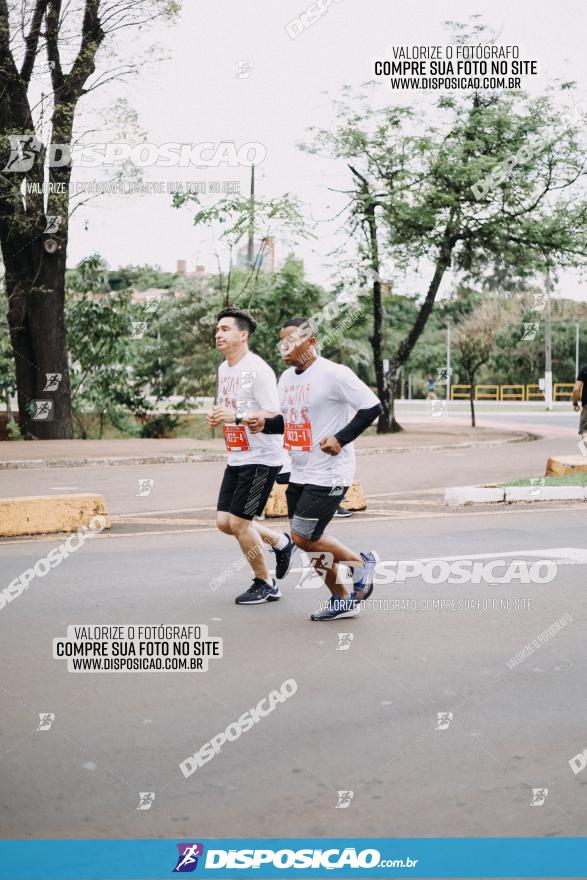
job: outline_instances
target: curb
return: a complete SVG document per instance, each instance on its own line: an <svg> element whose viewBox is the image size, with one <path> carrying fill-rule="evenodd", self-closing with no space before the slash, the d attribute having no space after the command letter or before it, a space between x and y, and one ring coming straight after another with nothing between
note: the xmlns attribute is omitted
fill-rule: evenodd
<svg viewBox="0 0 587 880"><path fill-rule="evenodd" d="M490 488L470 486L466 487L451 487L445 489L444 501L447 506L452 507L478 503L502 503L505 499L505 490L502 488Z"/></svg>
<svg viewBox="0 0 587 880"><path fill-rule="evenodd" d="M560 455L547 458L545 476L564 476L587 472L587 459L581 455Z"/></svg>
<svg viewBox="0 0 587 880"><path fill-rule="evenodd" d="M226 452L210 452L175 454L152 456L119 456L94 458L10 460L0 462L0 470L55 468L94 467L155 464L177 464L203 462L226 461ZM497 447L513 443L534 441L541 439L541 435L525 432L518 436L501 440L467 442L450 444L407 447L382 448L382 447L355 449L357 455L377 455L389 453L404 453L487 447Z"/></svg>
<svg viewBox="0 0 587 880"><path fill-rule="evenodd" d="M103 496L99 494L89 493L46 496L31 496L0 499L0 537L11 537L59 533L74 532L82 526L93 528L92 523L97 516L106 521L102 528L110 528L111 524Z"/></svg>
<svg viewBox="0 0 587 880"><path fill-rule="evenodd" d="M200 453L173 455L145 456L117 457L61 459L41 459L0 461L0 470L55 468L90 467L156 464L190 463L204 461L225 461L226 453L209 453Z"/></svg>
<svg viewBox="0 0 587 880"><path fill-rule="evenodd" d="M354 449L357 455L383 454L388 452L397 453L436 451L448 449L460 449L490 447L498 447L509 444L535 441L543 439L542 435L536 434L529 432L522 432L517 436L500 440L463 442L459 443L441 444L424 446L383 448L372 448Z"/></svg>
<svg viewBox="0 0 587 880"><path fill-rule="evenodd" d="M577 486L533 486L521 487L507 486L502 488L465 486L445 488L444 501L447 506L452 507L483 503L504 503L508 504L517 502L536 503L548 501L587 501L587 487Z"/></svg>

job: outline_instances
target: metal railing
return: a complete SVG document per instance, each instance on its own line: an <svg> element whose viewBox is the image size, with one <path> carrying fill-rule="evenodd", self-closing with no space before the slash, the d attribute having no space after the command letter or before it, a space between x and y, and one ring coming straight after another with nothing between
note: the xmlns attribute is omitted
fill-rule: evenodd
<svg viewBox="0 0 587 880"><path fill-rule="evenodd" d="M525 384L492 385L474 385L474 400L515 401L523 401L544 400L544 392L537 383ZM553 401L571 400L574 383L554 383L553 388ZM451 400L470 399L471 386L467 384L456 384L451 386Z"/></svg>

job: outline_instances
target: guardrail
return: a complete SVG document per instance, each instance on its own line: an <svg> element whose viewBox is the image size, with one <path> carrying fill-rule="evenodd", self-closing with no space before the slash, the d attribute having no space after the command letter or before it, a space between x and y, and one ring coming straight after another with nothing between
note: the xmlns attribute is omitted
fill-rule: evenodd
<svg viewBox="0 0 587 880"><path fill-rule="evenodd" d="M474 385L474 400L509 401L523 401L544 400L544 393L538 384L533 383L525 385L521 384L501 385ZM555 383L553 387L553 401L571 400L574 383ZM471 386L466 384L456 384L451 386L451 400L470 399Z"/></svg>
<svg viewBox="0 0 587 880"><path fill-rule="evenodd" d="M451 399L470 399L470 385L452 385L451 388ZM460 389L465 389L464 391Z"/></svg>
<svg viewBox="0 0 587 880"><path fill-rule="evenodd" d="M525 385L502 385L500 388L500 400L525 400Z"/></svg>
<svg viewBox="0 0 587 880"><path fill-rule="evenodd" d="M526 401L535 400L544 400L544 392L540 388L539 384L528 384L526 387Z"/></svg>
<svg viewBox="0 0 587 880"><path fill-rule="evenodd" d="M475 385L475 400L499 400L499 385Z"/></svg>
<svg viewBox="0 0 587 880"><path fill-rule="evenodd" d="M553 398L555 401L560 400L567 400L571 399L572 395L572 390L574 386L574 383L557 383L554 385ZM560 390L562 389L569 389L567 390Z"/></svg>

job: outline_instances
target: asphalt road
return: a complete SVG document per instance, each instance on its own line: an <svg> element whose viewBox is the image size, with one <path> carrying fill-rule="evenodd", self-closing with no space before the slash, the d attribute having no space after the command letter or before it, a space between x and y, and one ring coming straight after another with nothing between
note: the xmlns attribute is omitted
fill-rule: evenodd
<svg viewBox="0 0 587 880"><path fill-rule="evenodd" d="M587 794L587 773L572 774L568 761L587 746L585 695L585 564L563 564L551 583L426 585L420 576L399 584L378 584L373 597L383 602L352 620L315 624L307 617L323 597L321 589L296 589L299 573L288 574L280 603L247 608L235 606L232 598L248 583L243 571L235 572L215 591L208 584L239 558L230 539L209 531L152 536L95 537L0 611L3 709L0 742L2 836L45 838L195 836L571 836L584 834ZM333 526L339 538L362 550L373 546L387 560L486 554L533 560L560 556L559 548L585 548L585 518L579 510L517 510L463 517L340 521ZM208 672L67 673L64 660L51 660L52 639L64 635L67 624L208 624L210 635L223 637L224 657L211 660ZM289 678L297 682L297 692L186 779L178 765ZM6 583L49 551L55 540L0 545L2 580ZM511 670L507 661L566 613L573 620ZM481 607L453 610L424 604L431 600L481 600ZM155 792L150 810L137 810L140 792ZM417 611L392 608L389 599L415 600ZM549 789L543 806L530 806L534 788ZM41 712L56 715L50 730L37 730ZM339 791L353 791L350 807L338 809ZM348 649L338 650L340 632L354 635ZM447 729L437 729L440 713L452 713ZM492 598L511 602L494 609Z"/></svg>

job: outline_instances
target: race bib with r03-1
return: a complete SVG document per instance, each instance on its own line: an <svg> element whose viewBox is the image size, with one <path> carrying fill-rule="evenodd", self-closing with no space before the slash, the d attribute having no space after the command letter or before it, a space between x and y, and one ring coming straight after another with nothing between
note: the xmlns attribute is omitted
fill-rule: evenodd
<svg viewBox="0 0 587 880"><path fill-rule="evenodd" d="M307 421L302 423L298 423L286 422L284 428L284 446L286 450L307 452L311 451L312 445L311 423Z"/></svg>

